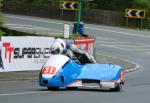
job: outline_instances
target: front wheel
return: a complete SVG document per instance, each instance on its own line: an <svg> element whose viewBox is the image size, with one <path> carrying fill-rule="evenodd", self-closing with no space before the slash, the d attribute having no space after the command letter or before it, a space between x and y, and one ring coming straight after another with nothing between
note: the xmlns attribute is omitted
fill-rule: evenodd
<svg viewBox="0 0 150 103"><path fill-rule="evenodd" d="M58 90L60 88L58 87L47 87L48 90Z"/></svg>

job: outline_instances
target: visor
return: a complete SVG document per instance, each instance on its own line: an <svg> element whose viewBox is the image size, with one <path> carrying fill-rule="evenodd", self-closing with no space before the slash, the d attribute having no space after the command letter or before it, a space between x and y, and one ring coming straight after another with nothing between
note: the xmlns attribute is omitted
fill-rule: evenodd
<svg viewBox="0 0 150 103"><path fill-rule="evenodd" d="M53 54L59 54L60 53L60 49L59 48L53 51L50 52Z"/></svg>

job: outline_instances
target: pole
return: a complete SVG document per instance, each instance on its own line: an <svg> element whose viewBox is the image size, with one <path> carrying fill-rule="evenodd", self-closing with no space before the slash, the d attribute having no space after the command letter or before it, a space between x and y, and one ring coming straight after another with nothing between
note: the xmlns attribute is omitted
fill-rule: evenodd
<svg viewBox="0 0 150 103"><path fill-rule="evenodd" d="M140 27L142 30L143 26L143 19L141 19Z"/></svg>
<svg viewBox="0 0 150 103"><path fill-rule="evenodd" d="M130 19L126 18L126 26L128 27L129 20Z"/></svg>
<svg viewBox="0 0 150 103"><path fill-rule="evenodd" d="M81 19L81 12L82 4L82 0L78 0L78 8L77 21L77 31L79 34L79 27Z"/></svg>
<svg viewBox="0 0 150 103"><path fill-rule="evenodd" d="M61 10L61 18L64 18L64 10Z"/></svg>

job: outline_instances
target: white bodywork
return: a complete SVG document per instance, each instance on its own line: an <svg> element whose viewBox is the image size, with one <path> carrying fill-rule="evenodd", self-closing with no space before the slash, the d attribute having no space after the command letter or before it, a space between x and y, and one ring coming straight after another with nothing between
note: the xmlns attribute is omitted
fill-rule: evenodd
<svg viewBox="0 0 150 103"><path fill-rule="evenodd" d="M68 87L79 87L83 86L82 83L82 81L77 81L67 86Z"/></svg>
<svg viewBox="0 0 150 103"><path fill-rule="evenodd" d="M65 63L69 61L69 58L67 56L61 55L51 55L50 57L44 65L42 69L42 77L49 78L50 78L55 75L58 71L62 69L62 67Z"/></svg>

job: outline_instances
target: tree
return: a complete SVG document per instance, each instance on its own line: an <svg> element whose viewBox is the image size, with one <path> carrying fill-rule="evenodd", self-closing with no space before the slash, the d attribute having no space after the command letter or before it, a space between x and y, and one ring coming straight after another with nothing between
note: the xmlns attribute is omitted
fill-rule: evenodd
<svg viewBox="0 0 150 103"><path fill-rule="evenodd" d="M146 14L147 18L146 17L148 24L147 22L149 30L150 28L150 0L134 0L133 7L133 8L144 9L146 10Z"/></svg>
<svg viewBox="0 0 150 103"><path fill-rule="evenodd" d="M109 10L122 11L124 12L126 8L129 8L142 9L146 10L146 20L148 28L150 29L150 0L94 0L94 1L90 3L88 7L92 8L97 9Z"/></svg>
<svg viewBox="0 0 150 103"><path fill-rule="evenodd" d="M131 7L133 3L134 0L94 0L94 1L90 3L91 7L97 9L110 10L114 10L121 11L125 10L125 8Z"/></svg>
<svg viewBox="0 0 150 103"><path fill-rule="evenodd" d="M0 28L3 24L2 13L2 7L3 5L2 4L3 0L0 0Z"/></svg>
<svg viewBox="0 0 150 103"><path fill-rule="evenodd" d="M24 3L29 3L39 5L49 5L58 6L59 5L59 1L61 0L4 0L7 2L11 2Z"/></svg>

